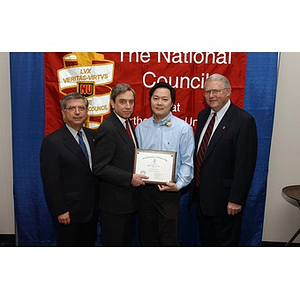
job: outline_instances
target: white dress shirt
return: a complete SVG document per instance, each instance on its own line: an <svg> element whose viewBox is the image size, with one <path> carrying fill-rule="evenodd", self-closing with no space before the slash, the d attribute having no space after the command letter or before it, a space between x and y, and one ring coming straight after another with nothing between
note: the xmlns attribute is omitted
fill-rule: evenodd
<svg viewBox="0 0 300 300"><path fill-rule="evenodd" d="M201 133L199 141L197 148L197 153L198 151L200 146L204 135L209 123L212 118L214 113L216 113L215 121L212 133L210 137L210 139L208 143L208 145L217 127L221 121L228 109L231 103L231 101L229 100L220 111L216 112L215 111L211 109L211 111L206 123Z"/></svg>

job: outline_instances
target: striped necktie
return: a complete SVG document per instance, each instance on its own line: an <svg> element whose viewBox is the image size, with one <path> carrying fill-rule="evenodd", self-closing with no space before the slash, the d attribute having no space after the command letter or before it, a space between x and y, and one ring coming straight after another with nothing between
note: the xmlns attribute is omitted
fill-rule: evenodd
<svg viewBox="0 0 300 300"><path fill-rule="evenodd" d="M196 156L195 167L195 184L198 188L200 181L200 168L202 163L205 156L205 152L206 152L211 135L214 126L216 113L213 113L213 116L209 123L202 140L197 154Z"/></svg>

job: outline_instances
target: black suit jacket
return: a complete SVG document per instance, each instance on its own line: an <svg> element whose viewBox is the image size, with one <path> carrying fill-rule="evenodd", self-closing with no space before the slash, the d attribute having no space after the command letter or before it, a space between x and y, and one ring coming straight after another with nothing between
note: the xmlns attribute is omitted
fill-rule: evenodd
<svg viewBox="0 0 300 300"><path fill-rule="evenodd" d="M45 137L42 143L40 155L40 161L41 173L44 187L45 195L55 216L62 214L69 211L72 223L80 223L90 221L95 209L96 199L98 196L96 190L97 184L97 180L89 166L88 162L85 157L78 143L65 125L62 128ZM84 128L89 144L92 156L94 151L94 133L91 129Z"/></svg>
<svg viewBox="0 0 300 300"><path fill-rule="evenodd" d="M257 150L257 132L254 118L248 113L232 103L222 119L214 133L209 144L202 164L200 170L200 184L198 190L201 211L204 215L213 216L223 215L227 214L227 205L229 201L244 206L252 180L256 164ZM209 108L199 112L195 138L196 145L198 145L200 136L211 110Z"/></svg>
<svg viewBox="0 0 300 300"><path fill-rule="evenodd" d="M100 180L100 185L99 208L104 211L117 214L125 214L135 212L138 206L138 202L135 196L136 190L131 184L134 160L134 144L123 125L114 112L111 114L100 126L97 132L95 147L95 154L94 173Z"/></svg>

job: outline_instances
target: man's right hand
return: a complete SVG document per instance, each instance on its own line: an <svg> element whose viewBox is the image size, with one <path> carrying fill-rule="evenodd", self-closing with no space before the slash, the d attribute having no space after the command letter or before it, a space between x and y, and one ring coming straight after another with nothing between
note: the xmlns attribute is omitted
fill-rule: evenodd
<svg viewBox="0 0 300 300"><path fill-rule="evenodd" d="M71 213L67 212L66 213L59 215L58 215L57 219L58 217L58 221L60 224L69 225L71 223L70 214Z"/></svg>
<svg viewBox="0 0 300 300"><path fill-rule="evenodd" d="M131 183L134 187L143 186L145 185L145 182L141 179L148 179L149 177L145 175L139 174L133 174L133 176L131 182Z"/></svg>

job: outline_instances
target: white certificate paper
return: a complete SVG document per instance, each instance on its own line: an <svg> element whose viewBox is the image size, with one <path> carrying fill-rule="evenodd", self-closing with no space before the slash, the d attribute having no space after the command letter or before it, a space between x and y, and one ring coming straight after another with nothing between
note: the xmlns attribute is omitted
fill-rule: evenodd
<svg viewBox="0 0 300 300"><path fill-rule="evenodd" d="M149 177L149 179L143 179L146 183L159 184L164 184L167 182L175 182L175 178L176 158L177 154L176 151L165 151L155 150L135 149L135 157L133 174L141 174L145 175Z"/></svg>

